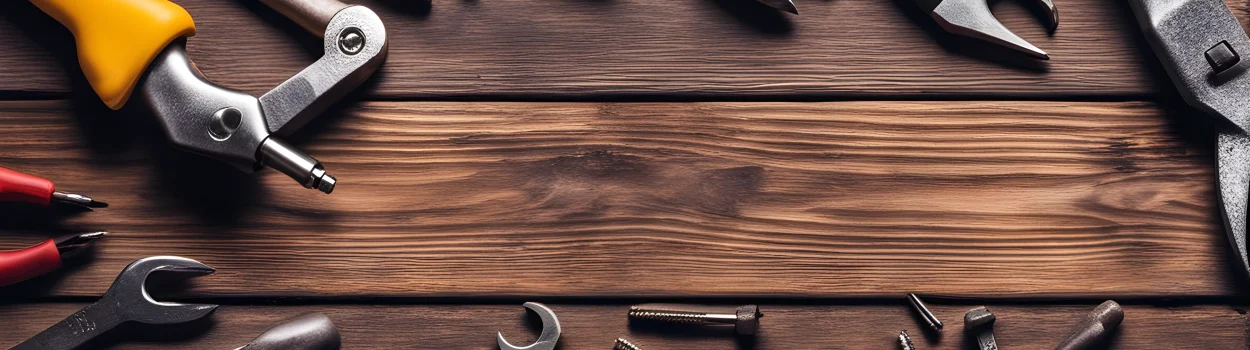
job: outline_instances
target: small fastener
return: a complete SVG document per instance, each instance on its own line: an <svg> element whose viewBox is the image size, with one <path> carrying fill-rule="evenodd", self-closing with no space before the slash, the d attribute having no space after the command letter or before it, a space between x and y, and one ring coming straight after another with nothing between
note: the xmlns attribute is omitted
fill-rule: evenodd
<svg viewBox="0 0 1250 350"><path fill-rule="evenodd" d="M1220 73L1236 65L1240 61L1240 57L1227 41L1222 41L1206 51L1205 56L1210 65L1216 73Z"/></svg>

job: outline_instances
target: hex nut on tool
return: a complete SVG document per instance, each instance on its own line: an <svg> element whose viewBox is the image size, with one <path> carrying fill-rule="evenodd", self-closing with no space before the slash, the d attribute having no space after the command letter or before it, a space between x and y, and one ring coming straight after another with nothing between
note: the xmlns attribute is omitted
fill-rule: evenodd
<svg viewBox="0 0 1250 350"><path fill-rule="evenodd" d="M746 305L737 307L733 313L709 313L692 308L679 306L641 305L635 305L630 308L628 315L630 320L646 321L662 323L695 325L730 324L734 325L735 333L739 335L754 335L758 327L758 319L764 315L760 313L757 305Z"/></svg>
<svg viewBox="0 0 1250 350"><path fill-rule="evenodd" d="M1104 339L1117 328L1124 318L1124 313L1119 304L1112 300L1108 300L1098 306L1089 314L1082 318L1081 322L1077 325L1063 342L1056 346L1055 350L1074 350L1090 348Z"/></svg>
<svg viewBox="0 0 1250 350"><path fill-rule="evenodd" d="M993 325L996 318L986 307L978 307L967 312L964 317L964 323L965 331L976 339L979 349L984 350L998 350L999 348L993 333Z"/></svg>

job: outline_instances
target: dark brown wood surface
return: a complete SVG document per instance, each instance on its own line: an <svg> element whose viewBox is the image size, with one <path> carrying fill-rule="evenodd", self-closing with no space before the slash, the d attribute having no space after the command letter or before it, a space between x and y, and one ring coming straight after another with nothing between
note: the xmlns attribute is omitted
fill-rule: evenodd
<svg viewBox="0 0 1250 350"><path fill-rule="evenodd" d="M197 258L222 270L191 290L194 295L298 296L704 296L897 297L900 290L964 297L1094 297L1227 296L1235 293L1226 240L1217 221L1209 140L1185 138L1157 106L1144 103L937 102L734 103L509 103L379 102L354 105L317 128L301 145L341 180L330 196L304 189L272 170L247 178L228 168L174 151L153 157L146 148L165 144L158 134L107 154L92 153L64 102L12 102L0 104L9 127L0 129L0 164L56 179L62 188L108 199L114 207L65 219L62 227L115 231L92 263L51 284L44 294L86 296L99 295L128 261L148 255L173 254ZM110 142L145 136L137 120L118 135L97 136ZM5 236L0 241L11 246L35 242L37 236Z"/></svg>
<svg viewBox="0 0 1250 350"><path fill-rule="evenodd" d="M518 305L452 305L223 306L206 320L180 326L124 326L91 346L115 346L119 349L165 349L173 345L189 343L200 349L231 349L242 346L268 328L291 317L314 312L326 313L340 329L345 349L495 349L495 333L500 332L516 344L534 340L538 332L525 326L539 327L538 322L526 320L525 311ZM962 313L976 305L933 305L934 312L948 324L941 333L926 335L904 305L878 306L760 305L766 315L761 321L759 333L754 339L735 339L730 328L665 328L627 322L627 305L549 305L561 319L563 334L560 340L562 349L610 349L615 338L624 337L645 350L687 349L897 349L896 337L900 329L907 329L919 349L967 349L975 347L962 337ZM1112 349L1245 349L1245 312L1224 306L1190 306L1170 307L1126 306L1126 322L1115 335ZM995 333L1000 346L1006 349L1049 349L1055 346L1093 305L1021 306L988 306L996 314ZM78 310L84 304L58 303L0 306L0 319L24 321L0 333L0 344L15 344Z"/></svg>
<svg viewBox="0 0 1250 350"><path fill-rule="evenodd" d="M622 335L649 349L889 349L899 328L909 330L923 349L963 349L961 314L978 304L991 303L1001 345L1011 349L1050 349L1095 303L1112 298L1126 303L1127 318L1111 349L1246 349L1249 329L1244 309L1245 279L1233 262L1216 207L1212 125L1196 112L1181 106L1124 1L1061 0L1061 29L1050 37L1025 2L995 1L992 8L1008 27L1054 56L1044 64L942 33L910 0L798 1L802 16L777 15L748 0L642 1L359 1L381 14L390 35L390 57L381 71L355 94L302 130L292 142L320 159L341 182L334 195L320 195L271 170L251 175L170 147L151 117L131 108L115 113L100 105L78 70L71 34L23 0L0 5L0 165L53 179L62 190L90 194L114 205L92 213L66 213L0 204L0 249L16 249L69 231L108 230L114 233L89 256L53 273L0 291L0 347L18 343L97 298L130 260L151 255L183 255L220 269L184 284L153 284L157 299L223 304L213 317L182 326L123 326L91 347L224 349L238 347L278 321L307 312L327 312L343 332L346 348L492 349L495 330L519 341L531 339L521 301L546 301L559 313L565 332L561 349L604 349ZM263 93L317 58L321 42L255 1L175 0L195 16L199 33L187 42L191 55L210 80L253 94ZM722 330L668 330L628 325L623 313L631 302L762 303L767 316L755 341L735 340ZM926 337L901 298L905 292L924 293L947 327L943 335ZM1235 15L1248 22L1250 5L1229 0Z"/></svg>
<svg viewBox="0 0 1250 350"><path fill-rule="evenodd" d="M982 43L946 34L910 0L798 1L802 16L780 15L750 0L628 1L433 1L361 0L380 14L388 29L391 57L376 79L376 86L361 93L385 98L518 98L554 100L577 98L700 98L799 99L838 97L897 98L901 96L1068 97L1175 94L1148 49L1126 1L1074 0L1060 2L1061 28L1051 37L1025 2L997 1L993 9L1007 27L1051 54L1052 60L1040 63ZM321 42L262 5L250 1L178 0L195 18L199 33L188 41L191 56L208 77L227 86L255 94L264 93L320 56ZM82 83L73 49L70 33L24 1L9 1L0 10L8 20L0 21L0 51L0 62L17 63L0 65L0 92L61 95ZM1228 2L1242 19L1250 18L1245 1Z"/></svg>

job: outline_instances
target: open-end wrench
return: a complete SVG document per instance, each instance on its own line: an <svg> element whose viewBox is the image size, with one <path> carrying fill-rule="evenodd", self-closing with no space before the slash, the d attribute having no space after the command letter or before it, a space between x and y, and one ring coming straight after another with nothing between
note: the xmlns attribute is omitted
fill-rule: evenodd
<svg viewBox="0 0 1250 350"><path fill-rule="evenodd" d="M146 290L145 281L152 272L160 271L177 273L193 277L211 274L214 269L195 260L173 256L155 256L136 260L126 267L99 301L82 309L56 324L10 349L13 350L66 350L75 348L125 322L138 322L148 324L171 324L192 321L208 315L216 309L217 305L160 302L153 300Z"/></svg>
<svg viewBox="0 0 1250 350"><path fill-rule="evenodd" d="M943 29L954 34L978 39L997 44L1039 59L1049 59L1049 55L1040 49L1021 38L1002 25L991 12L987 0L916 0L920 5L937 23ZM1052 0L1034 0L1040 5L1046 16L1045 20L1048 30L1053 33L1058 27L1058 12Z"/></svg>
<svg viewBox="0 0 1250 350"><path fill-rule="evenodd" d="M543 329L538 338L533 344L522 347L515 346L506 341L501 332L497 334L497 342L500 349L505 350L554 350L561 334L561 328L555 313L543 304L532 302L528 302L522 305L528 309L536 313L541 319L543 325Z"/></svg>

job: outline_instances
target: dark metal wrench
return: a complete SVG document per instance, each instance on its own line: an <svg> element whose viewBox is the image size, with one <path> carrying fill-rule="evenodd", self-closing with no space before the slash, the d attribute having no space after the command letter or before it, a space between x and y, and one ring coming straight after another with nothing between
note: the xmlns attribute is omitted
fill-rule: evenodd
<svg viewBox="0 0 1250 350"><path fill-rule="evenodd" d="M126 267L99 301L82 309L58 323L16 346L10 350L64 350L73 349L123 323L130 321L148 324L169 324L187 322L204 317L216 309L218 305L172 303L154 301L145 289L145 281L152 272L161 271L177 273L193 277L211 274L216 270L195 260L173 256L156 256L136 260Z"/></svg>

